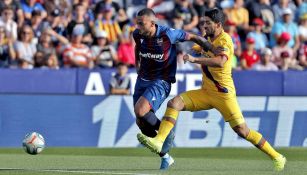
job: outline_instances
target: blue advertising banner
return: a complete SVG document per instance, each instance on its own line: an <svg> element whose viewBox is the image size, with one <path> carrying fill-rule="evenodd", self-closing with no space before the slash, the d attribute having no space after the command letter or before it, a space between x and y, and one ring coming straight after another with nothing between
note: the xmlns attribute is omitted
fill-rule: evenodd
<svg viewBox="0 0 307 175"><path fill-rule="evenodd" d="M0 147L20 147L25 134L32 131L36 131L42 134L45 138L47 146L72 146L95 147L135 147L139 146L136 136L139 130L135 123L135 118L133 113L132 96L99 96L55 95L51 96L43 95L0 95ZM268 97L260 96L258 97L238 97L239 104L249 127L259 131L275 146L283 147L294 146L307 146L307 97ZM250 147L252 145L237 136L223 119L219 112L215 110L192 112L181 112L177 122L175 131L176 135L175 142L175 147ZM166 107L166 103L164 103L156 115L162 117Z"/></svg>
<svg viewBox="0 0 307 175"><path fill-rule="evenodd" d="M0 69L0 93L43 94L65 94L94 95L105 95L109 94L109 84L111 75L115 73L116 69L98 69L94 70L82 69L71 69L49 70L37 69L31 70L9 69ZM242 96L290 96L307 95L307 83L303 80L307 79L307 71L268 72L246 71L234 71L233 76L237 91L237 95ZM177 82L173 84L171 94L175 95L185 91L200 88L202 77L200 70L191 71L179 72L176 74ZM133 93L135 83L137 76L134 69L130 69L129 73L132 83L131 93Z"/></svg>
<svg viewBox="0 0 307 175"><path fill-rule="evenodd" d="M59 70L39 69L28 70L16 69L0 69L0 93L34 93L38 94L43 93L51 94L49 93L58 94L73 94L76 92L77 70L75 69L63 69Z"/></svg>

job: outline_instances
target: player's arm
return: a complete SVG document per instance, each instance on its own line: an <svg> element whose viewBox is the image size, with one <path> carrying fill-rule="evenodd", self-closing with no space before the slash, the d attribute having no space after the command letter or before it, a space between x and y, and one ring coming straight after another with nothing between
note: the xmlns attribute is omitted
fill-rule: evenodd
<svg viewBox="0 0 307 175"><path fill-rule="evenodd" d="M139 59L137 46L135 46L135 51L134 49L135 55L135 65L137 73L139 72L140 68L140 59Z"/></svg>
<svg viewBox="0 0 307 175"><path fill-rule="evenodd" d="M227 56L225 55L218 55L212 58L200 57L194 57L188 54L185 54L183 57L183 58L185 62L188 61L192 63L195 63L208 66L211 67L218 67L222 68L227 60Z"/></svg>
<svg viewBox="0 0 307 175"><path fill-rule="evenodd" d="M135 58L135 62L136 72L139 73L140 67L140 59L138 54L139 50L139 44L137 40L137 35L138 33L137 28L133 33L133 39L135 43L134 50Z"/></svg>
<svg viewBox="0 0 307 175"><path fill-rule="evenodd" d="M219 47L218 48L212 47L214 46L203 37L198 35L197 35L189 33L186 33L186 40L194 42L202 47L203 50L207 52L208 51L210 51L216 55L222 52L223 50L223 49Z"/></svg>

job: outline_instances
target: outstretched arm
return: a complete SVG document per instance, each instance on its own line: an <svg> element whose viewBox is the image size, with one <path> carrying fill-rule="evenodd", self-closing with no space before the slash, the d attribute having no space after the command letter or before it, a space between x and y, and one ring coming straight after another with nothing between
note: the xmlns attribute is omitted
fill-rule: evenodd
<svg viewBox="0 0 307 175"><path fill-rule="evenodd" d="M185 62L190 61L188 62L195 63L205 65L212 67L218 67L222 68L227 60L227 57L224 55L219 55L212 58L201 57L197 58L199 57L194 57L188 54L185 54L183 57L183 58Z"/></svg>
<svg viewBox="0 0 307 175"><path fill-rule="evenodd" d="M218 50L218 49L213 47L212 44L207 41L204 37L197 35L189 33L187 33L186 40L194 42L199 45L201 46L204 51L210 51L216 55L217 54L221 52L223 50Z"/></svg>

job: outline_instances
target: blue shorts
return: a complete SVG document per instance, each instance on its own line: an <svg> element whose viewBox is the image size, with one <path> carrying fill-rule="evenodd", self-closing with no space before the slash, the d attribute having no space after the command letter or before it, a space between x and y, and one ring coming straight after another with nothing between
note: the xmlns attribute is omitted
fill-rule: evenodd
<svg viewBox="0 0 307 175"><path fill-rule="evenodd" d="M144 80L140 78L138 78L135 86L135 90L133 95L133 99L134 105L135 105L139 98L142 96L148 100L150 104L153 111L156 112L164 101L169 95L171 90L171 83L168 82L163 80L154 80L152 81Z"/></svg>

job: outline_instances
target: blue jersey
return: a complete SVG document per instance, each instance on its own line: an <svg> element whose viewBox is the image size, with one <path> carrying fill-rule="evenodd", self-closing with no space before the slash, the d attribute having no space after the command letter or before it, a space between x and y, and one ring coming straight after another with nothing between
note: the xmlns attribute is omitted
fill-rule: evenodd
<svg viewBox="0 0 307 175"><path fill-rule="evenodd" d="M156 25L156 33L154 37L148 38L139 34L139 29L137 29L133 32L133 36L136 43L135 49L136 51L136 58L140 63L140 68L138 74L139 78L147 80L155 80L159 79L174 83L173 82L177 81L175 79L177 64L176 43L185 41L187 35L185 31L172 29L164 26Z"/></svg>

